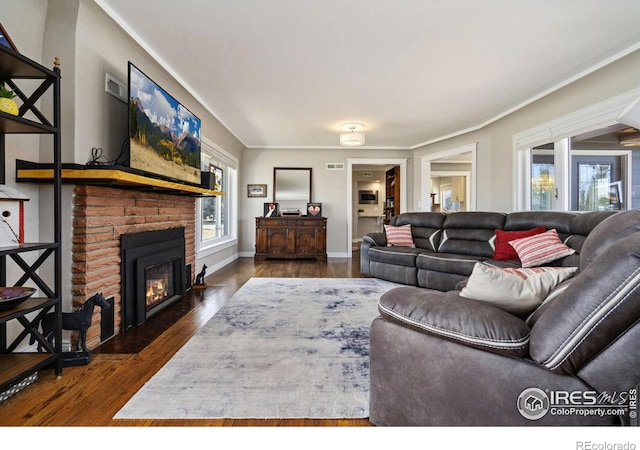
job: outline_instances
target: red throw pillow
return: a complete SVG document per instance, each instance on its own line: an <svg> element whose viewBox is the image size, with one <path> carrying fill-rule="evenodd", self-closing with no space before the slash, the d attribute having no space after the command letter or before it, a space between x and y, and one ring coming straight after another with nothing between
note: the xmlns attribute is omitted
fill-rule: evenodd
<svg viewBox="0 0 640 450"><path fill-rule="evenodd" d="M515 250L509 243L511 241L540 234L546 231L546 227L542 226L528 230L516 231L507 231L496 229L495 249L493 259L498 260L518 260L519 258Z"/></svg>

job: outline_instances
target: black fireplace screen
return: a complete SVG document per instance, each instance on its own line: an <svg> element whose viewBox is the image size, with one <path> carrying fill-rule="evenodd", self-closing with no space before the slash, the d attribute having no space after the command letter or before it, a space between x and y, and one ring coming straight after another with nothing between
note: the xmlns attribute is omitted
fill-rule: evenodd
<svg viewBox="0 0 640 450"><path fill-rule="evenodd" d="M140 325L149 318L174 302L184 297L186 291L185 240L183 227L170 229L121 235L122 271L122 298L123 318L122 322L124 331Z"/></svg>

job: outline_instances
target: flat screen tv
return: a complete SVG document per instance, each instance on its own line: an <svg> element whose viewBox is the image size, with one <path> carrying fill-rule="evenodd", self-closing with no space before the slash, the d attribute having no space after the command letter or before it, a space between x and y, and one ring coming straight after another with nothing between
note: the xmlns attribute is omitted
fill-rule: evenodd
<svg viewBox="0 0 640 450"><path fill-rule="evenodd" d="M129 61L128 68L129 110L129 167L163 177L198 185L201 183L201 121L186 108Z"/></svg>

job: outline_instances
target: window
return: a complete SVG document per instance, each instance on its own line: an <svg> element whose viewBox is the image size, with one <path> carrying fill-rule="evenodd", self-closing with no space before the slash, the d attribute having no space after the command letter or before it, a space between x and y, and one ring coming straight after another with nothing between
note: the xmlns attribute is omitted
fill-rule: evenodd
<svg viewBox="0 0 640 450"><path fill-rule="evenodd" d="M623 169L626 161L626 157L618 155L606 156L601 153L594 153L593 157L577 155L572 157L572 177L575 181L572 185L571 195L572 209L579 211L626 210L625 200L625 193L627 185L627 178Z"/></svg>
<svg viewBox="0 0 640 450"><path fill-rule="evenodd" d="M558 150L548 150L548 145L531 149L530 194L530 210L545 210L568 209L574 211L588 211L621 210L630 208L625 200L629 196L631 175L627 169L630 165L632 152L616 150L575 150L558 145L560 154L566 154L569 164L561 172L554 161ZM568 180L567 189L558 189L557 179ZM562 207L565 201L569 208ZM563 197L564 201L559 201L559 196ZM553 149L555 144L550 144Z"/></svg>
<svg viewBox="0 0 640 450"><path fill-rule="evenodd" d="M557 197L556 193L554 155L553 144L549 150L546 146L537 147L532 150L531 173L531 210L536 210L547 211L554 210L556 206L555 201Z"/></svg>
<svg viewBox="0 0 640 450"><path fill-rule="evenodd" d="M513 198L515 210L527 210L537 206L542 209L569 210L596 210L640 208L640 150L639 145L640 127L637 118L640 111L640 89L635 89L567 115L542 124L513 136L515 163ZM536 191L536 183L548 175L542 170L551 168L551 163L553 167L554 195L552 199L545 198ZM552 149L553 162L544 162L536 153L539 145L546 150Z"/></svg>
<svg viewBox="0 0 640 450"><path fill-rule="evenodd" d="M237 159L218 148L213 144L203 139L202 144L202 171L208 171L215 177L216 189L221 191L224 195L220 196L200 198L198 202L198 221L196 229L198 246L198 251L217 246L219 244L233 240L237 237L235 213L237 209Z"/></svg>

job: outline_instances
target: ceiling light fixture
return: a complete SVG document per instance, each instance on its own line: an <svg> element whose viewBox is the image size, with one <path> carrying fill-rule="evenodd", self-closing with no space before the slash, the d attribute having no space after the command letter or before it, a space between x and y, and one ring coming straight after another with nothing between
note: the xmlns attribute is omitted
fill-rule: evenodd
<svg viewBox="0 0 640 450"><path fill-rule="evenodd" d="M346 132L340 134L340 145L345 146L359 146L364 145L365 141L365 135L362 131L365 126L359 123L347 123L340 126L340 128Z"/></svg>

